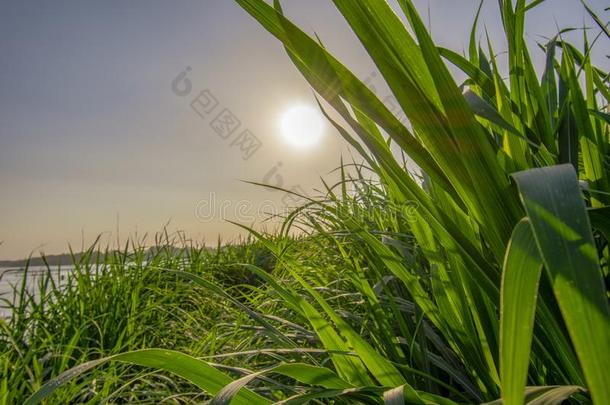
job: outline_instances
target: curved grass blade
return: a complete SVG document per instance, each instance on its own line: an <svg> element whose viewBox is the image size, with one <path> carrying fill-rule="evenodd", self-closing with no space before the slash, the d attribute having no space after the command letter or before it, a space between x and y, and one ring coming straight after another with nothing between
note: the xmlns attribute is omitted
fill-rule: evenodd
<svg viewBox="0 0 610 405"><path fill-rule="evenodd" d="M405 384L384 392L383 396L384 404L387 405L403 405L407 404L420 405L424 405L426 404L420 397L416 391L411 387Z"/></svg>
<svg viewBox="0 0 610 405"><path fill-rule="evenodd" d="M249 383L260 376L271 373L275 373L283 375L310 386L318 386L326 389L339 390L353 388L353 386L340 378L332 371L328 368L312 366L307 364L298 363L294 364L282 364L268 369L253 373L234 381L223 388L212 400L211 405L228 405L239 391Z"/></svg>
<svg viewBox="0 0 610 405"><path fill-rule="evenodd" d="M82 374L95 367L111 361L118 361L141 366L155 368L173 373L193 383L206 392L213 395L220 391L225 386L231 383L232 379L220 371L203 361L177 351L156 349L146 349L128 352L95 360L82 364L67 371L43 385L39 390L26 400L25 405L34 405L39 403L63 385ZM236 395L234 404L252 405L257 404L265 405L271 403L267 399L245 388Z"/></svg>
<svg viewBox="0 0 610 405"><path fill-rule="evenodd" d="M547 390L535 398L527 402L527 405L560 405L570 398L573 394L585 391L582 387L576 386L560 386L556 387L553 387Z"/></svg>
<svg viewBox="0 0 610 405"><path fill-rule="evenodd" d="M529 170L513 175L519 189L521 197L531 224L536 243L578 357L589 389L595 403L610 403L610 386L605 378L610 365L610 310L589 220L580 191L578 180L572 166L568 164Z"/></svg>
<svg viewBox="0 0 610 405"><path fill-rule="evenodd" d="M585 392L584 388L577 386L538 386L534 387L527 387L524 394L525 398L525 405L561 405L574 394L578 392ZM498 399L481 405L505 405L505 403L502 399Z"/></svg>
<svg viewBox="0 0 610 405"><path fill-rule="evenodd" d="M504 119L498 111L477 94L471 91L466 91L464 94L465 99L471 108L474 114L494 124L503 129L504 129L528 143L535 148L538 149L539 145L535 144L520 133L520 132Z"/></svg>

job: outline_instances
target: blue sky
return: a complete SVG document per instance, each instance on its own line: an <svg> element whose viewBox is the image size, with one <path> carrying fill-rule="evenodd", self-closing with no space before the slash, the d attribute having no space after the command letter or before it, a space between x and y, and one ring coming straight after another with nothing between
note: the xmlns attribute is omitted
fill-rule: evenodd
<svg viewBox="0 0 610 405"><path fill-rule="evenodd" d="M311 190L319 184L319 176L326 176L348 152L337 135L328 128L320 145L308 151L298 151L281 142L277 126L282 111L297 103L313 103L310 90L286 57L281 46L231 0L180 1L146 0L85 2L84 1L40 1L5 1L0 3L0 231L0 258L17 258L42 249L48 254L66 251L69 242L79 248L83 234L87 244L100 234L113 239L118 217L122 237L158 231L170 219L170 228L183 230L193 238L214 243L219 234L228 241L240 233L237 228L218 217L203 221L196 214L201 201L209 200L211 193L218 201L269 201L281 205L284 196L238 181L242 179L260 181L281 162L280 174L285 186ZM330 49L363 78L375 69L330 1L322 0L284 1L285 9L307 32L316 31ZM194 93L208 88L223 108L227 108L264 144L257 153L245 162L239 151L214 133L210 126L211 117L201 118L192 111L188 99L175 96L169 83L188 65ZM435 0L430 3L431 28L437 41L459 51L465 49L477 2L473 0ZM535 41L556 33L556 27L593 25L577 0L548 0L528 16L528 40ZM482 20L500 52L503 48L497 1L486 0ZM608 70L608 39L596 48L595 61ZM424 16L428 13L428 1L415 1ZM589 0L593 7L601 11L605 1Z"/></svg>

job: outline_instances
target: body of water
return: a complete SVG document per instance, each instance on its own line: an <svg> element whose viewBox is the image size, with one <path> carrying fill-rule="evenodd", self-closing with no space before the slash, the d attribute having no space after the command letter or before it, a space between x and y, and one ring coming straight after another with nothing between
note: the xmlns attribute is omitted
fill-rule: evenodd
<svg viewBox="0 0 610 405"><path fill-rule="evenodd" d="M10 303L14 303L16 296L16 291L21 290L25 278L25 288L37 298L39 294L38 284L49 271L46 266L30 266L26 273L24 268L16 267L0 267L0 317L6 317L11 314L6 301ZM62 266L61 269L51 267L51 274L54 281L57 285L63 284L67 278L67 275L73 270L73 266Z"/></svg>

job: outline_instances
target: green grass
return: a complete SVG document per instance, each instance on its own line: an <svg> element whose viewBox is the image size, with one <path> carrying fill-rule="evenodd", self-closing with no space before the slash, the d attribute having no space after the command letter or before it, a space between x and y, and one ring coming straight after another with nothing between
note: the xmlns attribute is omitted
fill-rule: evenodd
<svg viewBox="0 0 610 405"><path fill-rule="evenodd" d="M211 297L207 290L187 283L169 271L177 270L206 275L230 291L248 280L243 268L233 263L246 261L268 267L270 254L252 242L213 250L188 246L176 248L179 241L164 234L156 239L156 248L152 250L130 243L123 251L97 250L98 244L91 247L74 265L74 269L61 284L57 282L56 268L49 266L30 290L21 285L15 286L15 299L9 303L4 297L3 305L11 310L11 318L0 321L0 403L7 404L21 403L48 380L83 362L131 350L158 347L179 350L198 355L208 354L223 346L221 339L210 339L210 333L237 320L233 314L226 312L226 305ZM125 366L105 366L97 373L84 381L66 386L54 397L53 402L66 403L71 400L96 402L107 397L117 402L143 400L154 402L181 392L178 398L195 399L199 396L192 385Z"/></svg>
<svg viewBox="0 0 610 405"><path fill-rule="evenodd" d="M130 271L123 260L108 277L108 291L118 292L116 305L98 295L84 319L65 318L73 328L109 315L108 337L86 338L78 355L45 375L35 370L49 345L61 353L72 346L64 335L37 330L39 322L53 324L64 315L40 308L38 318L24 314L17 324L23 332L11 341L3 336L4 358L24 358L13 382L4 377L4 390L20 400L35 391L28 403L74 395L92 402L110 395L131 378L144 389L126 394L153 401L176 394L169 402L213 399L213 403L254 403L291 402L447 404L491 402L509 404L610 403L610 386L606 383L610 360L610 308L608 302L610 131L608 113L608 73L591 65L589 40L584 32L584 51L564 42L561 33L530 52L524 39L526 11L545 2L499 1L508 47L508 78L496 67L501 64L489 40L479 44L476 20L467 57L435 45L410 0L398 0L406 25L383 0L333 1L376 65L411 125L406 128L357 77L323 46L285 18L277 1L273 7L262 0L236 1L284 45L289 57L320 97L321 108L332 108L343 122L332 121L340 135L360 154L363 164L341 165L341 182L326 188L326 194L288 215L279 235L264 235L250 229L257 243L216 251L226 259L214 263L214 253L192 248L185 265L172 254L142 266L144 272ZM105 283L95 280L71 295L60 295L48 307L79 309ZM423 170L422 176L408 171L395 148L411 158ZM543 52L547 63L541 72L533 68L531 52ZM456 83L447 66L455 65L467 75L465 83ZM305 229L305 236L289 237L294 228ZM130 299L139 284L148 293ZM116 288L124 276L129 287ZM142 324L153 329L144 334ZM189 392L205 393L194 398Z"/></svg>

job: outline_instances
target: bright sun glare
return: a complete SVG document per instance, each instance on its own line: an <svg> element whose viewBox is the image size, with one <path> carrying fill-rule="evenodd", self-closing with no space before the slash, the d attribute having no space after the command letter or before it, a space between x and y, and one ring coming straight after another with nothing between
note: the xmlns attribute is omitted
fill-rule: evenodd
<svg viewBox="0 0 610 405"><path fill-rule="evenodd" d="M324 127L324 121L320 112L316 109L308 105L296 105L286 110L282 116L280 124L281 134L288 143L297 148L302 149L308 148L318 143L322 138Z"/></svg>

